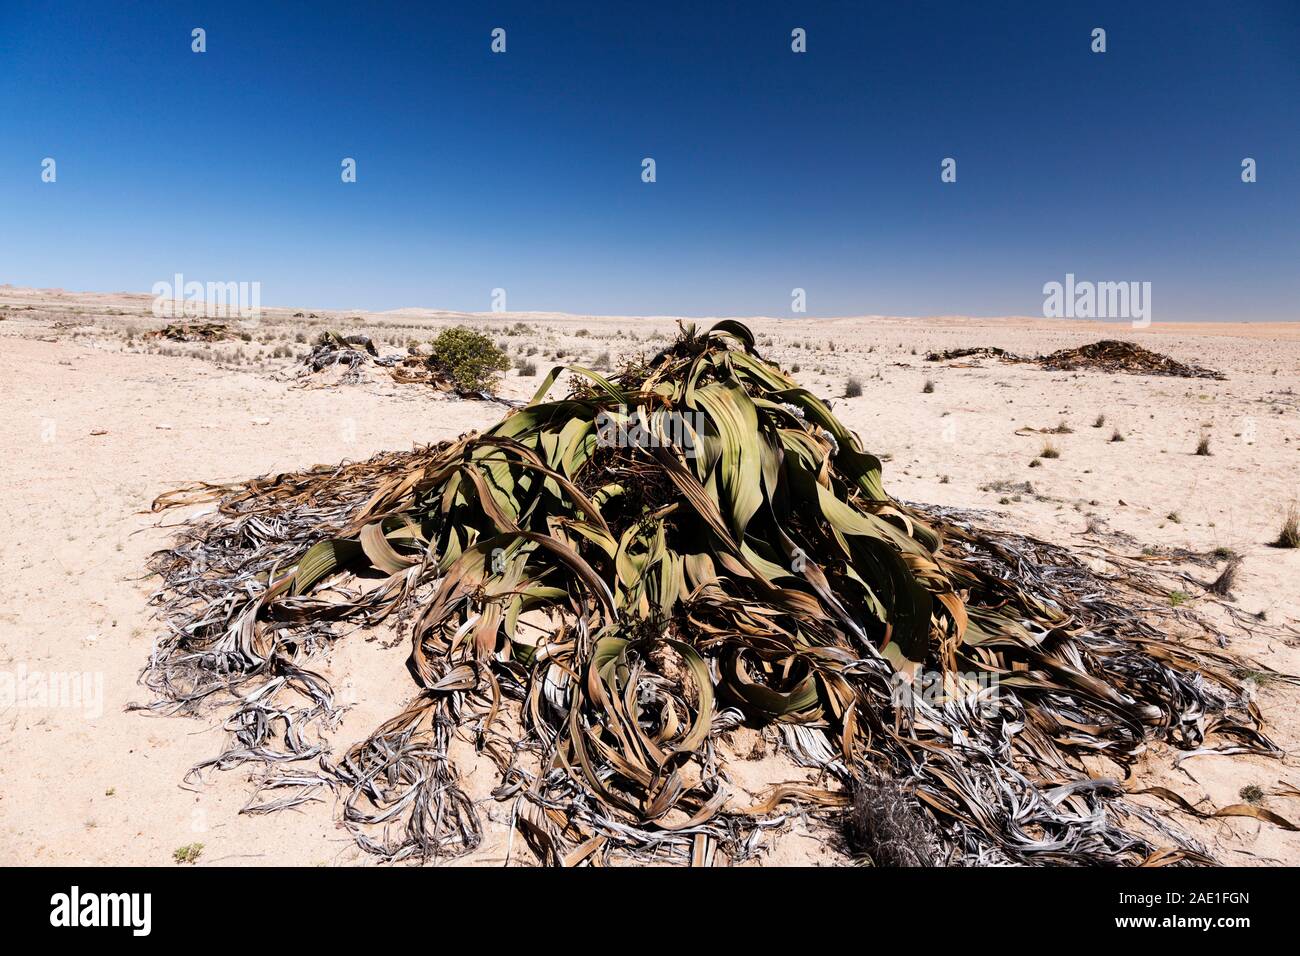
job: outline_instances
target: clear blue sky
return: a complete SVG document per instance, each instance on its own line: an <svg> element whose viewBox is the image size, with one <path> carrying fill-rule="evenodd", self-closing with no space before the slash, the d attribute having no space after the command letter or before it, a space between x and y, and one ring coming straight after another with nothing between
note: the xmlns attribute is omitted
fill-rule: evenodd
<svg viewBox="0 0 1300 956"><path fill-rule="evenodd" d="M261 281L263 305L385 309L412 305L486 311L493 287L507 288L509 308L625 314L788 315L792 287L807 289L809 314L1039 314L1044 282L1065 278L1152 281L1154 319L1300 319L1300 2L1206 2L572 3L403 4L376 2L0 2L0 282L79 289L144 291L177 272L201 281ZM358 160L358 183L340 182L342 157ZM807 28L808 53L791 53L790 30ZM1106 28L1108 53L1090 53L1090 30ZM489 32L506 28L508 53L492 55ZM957 183L940 183L940 161L957 158ZM1258 183L1241 183L1241 159L1257 159ZM207 29L207 53L191 53L190 30ZM40 182L41 160L56 158L58 183ZM656 158L658 182L641 183L641 159Z"/></svg>

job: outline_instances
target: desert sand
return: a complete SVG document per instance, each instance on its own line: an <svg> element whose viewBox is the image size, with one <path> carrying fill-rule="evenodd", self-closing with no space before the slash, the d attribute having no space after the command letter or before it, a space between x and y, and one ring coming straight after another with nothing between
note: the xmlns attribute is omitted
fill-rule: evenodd
<svg viewBox="0 0 1300 956"><path fill-rule="evenodd" d="M530 368L505 375L501 394L526 399L553 365L574 361L598 367L658 346L677 331L672 317L634 318L521 313L470 314L411 309L382 313L267 308L231 342L182 344L145 339L159 325L146 296L0 287L0 384L6 427L0 435L0 501L4 522L0 562L9 597L0 613L0 672L64 676L85 694L0 704L0 864L171 865L176 848L202 842L199 864L372 864L338 822L332 799L270 815L240 815L253 789L247 771L207 772L200 784L184 785L187 770L221 750L221 716L163 717L125 709L149 695L136 681L160 626L152 616L147 560L188 512L149 513L156 495L192 480L227 481L439 441L495 422L505 409L371 376L354 385L303 384L300 360L320 331L363 332L390 352L457 322L480 327ZM1300 551L1269 546L1300 489L1300 324L1107 324L1023 318L747 318L763 350L824 399L885 463L886 488L903 500L984 510L988 523L1100 555L1102 547L1141 553L1236 551L1243 562L1227 608L1203 590L1217 568L1188 560L1178 598L1220 627L1229 649L1285 674L1300 674ZM1261 680L1256 694L1281 758L1200 754L1176 763L1178 751L1156 744L1128 783L1167 786L1206 809L1242 802L1242 789L1259 787L1261 806L1300 821L1297 687L1283 680ZM1226 373L1225 381L1082 371L1058 372L988 360L926 362L927 351L984 345L1040 353L1116 337ZM410 694L405 645L357 636L339 642L322 667L351 708L334 738L342 745L363 737ZM1181 820L1226 864L1300 864L1300 835L1250 818ZM764 862L839 863L846 860L803 820L767 837ZM468 862L499 866L510 844L507 808L488 806L489 837ZM860 380L861 396L843 398L849 377ZM1212 454L1194 454L1204 435ZM1049 441L1060 457L1039 456Z"/></svg>

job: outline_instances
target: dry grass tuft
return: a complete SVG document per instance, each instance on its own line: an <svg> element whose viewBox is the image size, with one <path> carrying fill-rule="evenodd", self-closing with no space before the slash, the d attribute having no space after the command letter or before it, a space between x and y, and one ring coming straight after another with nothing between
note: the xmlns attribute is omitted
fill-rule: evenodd
<svg viewBox="0 0 1300 956"><path fill-rule="evenodd" d="M1273 543L1273 547L1294 549L1300 547L1300 513L1298 513L1296 504L1293 502L1288 509L1277 539Z"/></svg>
<svg viewBox="0 0 1300 956"><path fill-rule="evenodd" d="M1231 597L1231 591L1236 582L1237 575L1242 562L1240 557L1231 557L1223 570L1215 580L1207 586L1207 591L1217 596L1226 598Z"/></svg>

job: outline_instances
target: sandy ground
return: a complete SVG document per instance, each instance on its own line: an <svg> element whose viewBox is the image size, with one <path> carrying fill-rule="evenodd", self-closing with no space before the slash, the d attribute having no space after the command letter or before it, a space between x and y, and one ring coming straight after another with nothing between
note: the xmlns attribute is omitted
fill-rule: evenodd
<svg viewBox="0 0 1300 956"><path fill-rule="evenodd" d="M485 328L518 360L535 362L536 372L507 374L502 393L525 398L558 359L594 365L654 347L675 332L674 320L517 314L471 316L415 310L378 314L275 309L240 327L248 338L210 345L159 344L140 333L159 326L144 295L66 293L0 287L0 388L7 427L0 431L0 565L9 598L0 609L0 679L24 675L52 693L0 703L0 864L170 864L176 848L202 842L200 864L368 864L338 823L332 800L268 816L238 815L251 792L248 772L212 773L196 788L181 786L187 769L221 749L221 720L147 716L124 708L147 697L136 681L156 634L144 567L182 513L150 515L154 496L189 480L230 480L447 439L497 420L501 406L451 399L375 377L353 386L303 389L294 374L311 338L325 328L366 332L390 350L459 320ZM1187 599L1224 628L1232 649L1284 673L1300 674L1300 551L1268 547L1297 491L1300 439L1300 324L1108 326L1029 319L901 319L875 316L840 320L749 319L762 348L822 396L886 463L886 487L905 500L987 509L992 523L1086 550L1119 540L1131 549L1231 547L1244 558L1232 605L1259 620L1235 624L1192 584ZM1155 747L1136 779L1170 787L1206 807L1240 803L1243 787L1257 785L1269 810L1300 821L1300 800L1277 793L1279 783L1299 786L1300 713L1295 686L1268 681L1257 692L1282 758L1207 755L1175 765L1167 748ZM961 368L924 361L927 350L988 344L1033 354L1104 338L1123 338L1228 373L1226 382L1048 370L988 361ZM324 668L352 708L337 735L340 744L362 738L410 693L405 646L345 639ZM1300 836L1251 819L1187 823L1226 863L1300 864ZM769 841L769 862L842 862L818 834L798 824ZM488 806L489 836L472 862L500 864L507 841L506 813ZM850 375L863 385L861 397L841 399ZM1210 436L1211 456L1193 454L1202 435ZM1187 573L1206 581L1216 572L1189 564ZM1049 440L1061 457L1038 458ZM1040 434L1064 422L1070 432Z"/></svg>

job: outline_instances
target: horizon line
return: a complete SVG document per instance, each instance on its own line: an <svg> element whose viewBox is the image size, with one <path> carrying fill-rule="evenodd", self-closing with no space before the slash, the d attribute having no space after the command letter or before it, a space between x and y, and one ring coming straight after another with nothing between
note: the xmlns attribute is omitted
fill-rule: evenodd
<svg viewBox="0 0 1300 956"><path fill-rule="evenodd" d="M589 319L719 321L723 320L788 322L792 321L835 322L882 320L899 321L1044 322L1075 325L1096 325L1106 327L1130 326L1132 331L1141 331L1156 326L1229 325L1300 325L1300 316L1295 319L1152 319L1146 327L1134 326L1130 319L1081 318L1020 314L980 315L965 313L949 313L905 315L877 313L826 315L704 314L577 312L538 309L473 311L414 305L378 310L365 307L298 305L260 305L259 312L316 311L334 313L355 313L373 316L407 316L418 313L442 316L461 316L485 321L504 320L512 317L543 316L559 321ZM74 297L104 297L113 296L151 300L158 298L154 293L125 290L77 290L60 287L28 286L5 282L0 284L0 291Z"/></svg>

